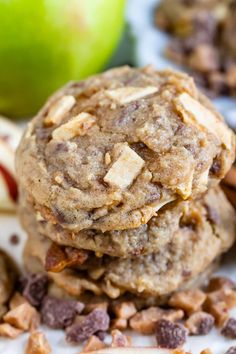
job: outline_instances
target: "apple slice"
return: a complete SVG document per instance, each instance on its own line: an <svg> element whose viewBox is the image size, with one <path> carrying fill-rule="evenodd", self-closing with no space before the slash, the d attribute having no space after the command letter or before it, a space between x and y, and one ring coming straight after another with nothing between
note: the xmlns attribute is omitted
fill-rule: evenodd
<svg viewBox="0 0 236 354"><path fill-rule="evenodd" d="M18 196L16 179L15 172L14 162L15 156L15 150L20 140L22 133L21 129L6 119L0 116L0 210L7 211L12 211L15 209Z"/></svg>
<svg viewBox="0 0 236 354"><path fill-rule="evenodd" d="M16 205L18 193L17 192L17 187L15 175L14 164L14 151L10 148L8 144L0 138L0 210L9 211L14 210Z"/></svg>
<svg viewBox="0 0 236 354"><path fill-rule="evenodd" d="M95 351L88 352L91 354L187 354L186 352L180 349L171 350L167 349L162 349L155 347L113 347L109 348L110 347L102 349ZM85 354L82 351L81 354Z"/></svg>

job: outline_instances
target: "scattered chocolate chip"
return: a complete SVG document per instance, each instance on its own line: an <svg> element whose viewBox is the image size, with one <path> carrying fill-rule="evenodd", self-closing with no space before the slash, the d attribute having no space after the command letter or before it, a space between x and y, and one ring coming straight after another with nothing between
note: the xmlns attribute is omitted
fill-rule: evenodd
<svg viewBox="0 0 236 354"><path fill-rule="evenodd" d="M102 341L104 341L105 338L107 333L106 331L98 331L97 333L96 331L96 336Z"/></svg>
<svg viewBox="0 0 236 354"><path fill-rule="evenodd" d="M13 234L10 236L10 240L9 240L12 245L18 245L20 241L19 236L17 234Z"/></svg>
<svg viewBox="0 0 236 354"><path fill-rule="evenodd" d="M192 314L188 319L185 324L188 329L190 334L195 335L206 335L210 332L214 325L215 321L213 316L205 312L200 311Z"/></svg>
<svg viewBox="0 0 236 354"><path fill-rule="evenodd" d="M22 293L25 298L29 301L32 306L36 306L36 307L40 306L46 294L47 290L48 282L48 278L45 274L39 273L35 274L31 274L26 276L22 283L23 289Z"/></svg>
<svg viewBox="0 0 236 354"><path fill-rule="evenodd" d="M68 342L76 343L80 343L86 340L92 335L98 333L96 332L104 331L108 330L110 321L110 319L106 311L100 309L96 309L93 311L78 323L71 326L67 328L66 333L66 338Z"/></svg>
<svg viewBox="0 0 236 354"><path fill-rule="evenodd" d="M229 348L225 354L236 354L236 346L233 346Z"/></svg>
<svg viewBox="0 0 236 354"><path fill-rule="evenodd" d="M41 309L42 322L48 326L48 327L56 329L60 329L65 328L71 325L77 314L81 313L84 307L83 304L74 300L68 300L60 299L53 297L47 296L44 300Z"/></svg>
<svg viewBox="0 0 236 354"><path fill-rule="evenodd" d="M156 335L157 343L160 348L173 349L179 348L180 347L185 343L188 331L187 330L183 325L176 323L163 319L162 319L158 321L157 320L156 329Z"/></svg>
<svg viewBox="0 0 236 354"><path fill-rule="evenodd" d="M232 318L229 318L225 324L221 332L223 336L228 337L226 338L236 339L236 319Z"/></svg>

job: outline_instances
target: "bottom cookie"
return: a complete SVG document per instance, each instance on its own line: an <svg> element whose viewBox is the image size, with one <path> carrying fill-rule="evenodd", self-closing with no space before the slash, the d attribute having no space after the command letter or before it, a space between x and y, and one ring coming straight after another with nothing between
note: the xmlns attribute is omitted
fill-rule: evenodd
<svg viewBox="0 0 236 354"><path fill-rule="evenodd" d="M87 259L82 265L75 267L69 267L59 272L48 272L49 277L61 288L66 290L69 295L77 297L87 291L89 291L98 296L105 295L113 299L117 299L123 295L129 293L144 299L149 298L155 298L156 303L161 302L172 293L180 289L188 287L197 280L197 278L209 268L213 262L233 244L235 237L234 213L233 209L229 206L226 212L218 215L219 218L217 226L212 225L210 221L201 225L195 228L193 224L179 229L173 236L171 241L158 253L132 258L119 258L106 256L100 257L96 257L94 253L90 252ZM44 269L48 251L52 245L52 241L37 232L37 225L31 224L29 237L25 250L25 260L26 268L32 272ZM82 251L70 248L73 251L77 252ZM198 217L197 210L195 216Z"/></svg>

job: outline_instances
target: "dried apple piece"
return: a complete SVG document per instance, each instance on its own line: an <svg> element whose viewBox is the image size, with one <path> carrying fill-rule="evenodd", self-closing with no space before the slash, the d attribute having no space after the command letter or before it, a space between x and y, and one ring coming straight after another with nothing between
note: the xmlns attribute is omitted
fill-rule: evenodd
<svg viewBox="0 0 236 354"><path fill-rule="evenodd" d="M68 122L60 126L56 129L54 131L52 134L53 139L57 140L61 140L64 141L69 140L77 136L84 136L90 128L94 125L96 121L96 117L88 113L84 112L81 113L74 117Z"/></svg>
<svg viewBox="0 0 236 354"><path fill-rule="evenodd" d="M59 124L67 113L72 109L76 102L75 98L71 95L65 95L58 100L54 103L52 105L49 110L45 119L44 120L44 124L47 125Z"/></svg>
<svg viewBox="0 0 236 354"><path fill-rule="evenodd" d="M124 189L131 185L133 181L138 175L143 167L145 163L143 159L133 150L129 146L124 144L120 155L116 161L114 162L112 166L104 177L104 181L113 187L121 189Z"/></svg>
<svg viewBox="0 0 236 354"><path fill-rule="evenodd" d="M126 104L131 102L142 98L157 92L158 88L154 86L147 86L145 87L124 87L115 89L107 90L105 91L105 95L109 97L111 99L122 105Z"/></svg>
<svg viewBox="0 0 236 354"><path fill-rule="evenodd" d="M196 124L210 132L216 136L220 138L220 139L227 149L231 149L231 137L232 135L230 130L221 120L217 118L215 114L211 112L208 108L205 107L199 102L193 98L187 93L183 93L178 96L175 100L176 109L182 114L183 119L186 124Z"/></svg>

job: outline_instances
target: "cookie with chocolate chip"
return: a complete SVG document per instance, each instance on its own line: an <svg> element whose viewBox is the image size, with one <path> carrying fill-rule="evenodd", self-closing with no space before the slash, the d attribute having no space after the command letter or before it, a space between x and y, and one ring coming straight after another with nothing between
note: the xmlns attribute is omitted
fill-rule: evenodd
<svg viewBox="0 0 236 354"><path fill-rule="evenodd" d="M27 193L38 219L70 231L73 235L82 230L97 230L101 232L139 228L171 203L178 200L185 200L198 197L221 180L229 169L235 156L235 139L233 134L209 102L196 88L191 78L185 74L169 71L158 72L151 67L136 69L124 67L112 70L78 83L71 83L53 96L28 126L17 153L17 173L21 190Z"/></svg>
<svg viewBox="0 0 236 354"><path fill-rule="evenodd" d="M157 251L148 255L129 258L118 258L89 251L87 257L77 257L77 263L71 263L71 252L66 247L62 247L52 252L52 241L39 232L35 220L28 220L27 230L29 237L25 251L25 263L28 270L36 271L35 267L47 268L48 276L71 296L78 296L89 291L100 296L107 296L113 299L119 298L125 293L146 299L155 298L155 302L160 302L167 298L174 291L191 286L214 262L223 253L231 246L235 239L234 210L221 192L212 190L208 194L201 203L208 204L208 208L198 208L200 204L196 202L195 218L188 218L189 215L193 216L193 208L189 208L190 214L186 213L179 228L173 234L170 240ZM215 213L208 212L210 207L215 208ZM49 270L46 266L54 264ZM212 204L208 203L211 199Z"/></svg>

